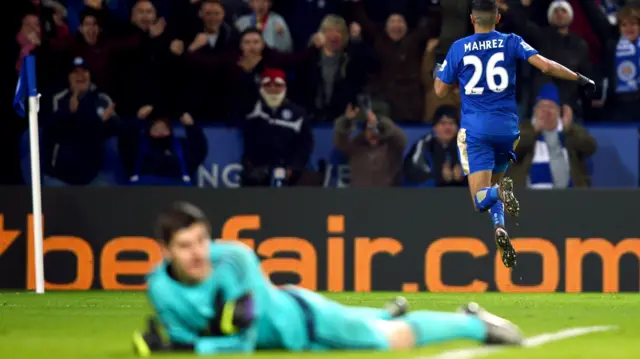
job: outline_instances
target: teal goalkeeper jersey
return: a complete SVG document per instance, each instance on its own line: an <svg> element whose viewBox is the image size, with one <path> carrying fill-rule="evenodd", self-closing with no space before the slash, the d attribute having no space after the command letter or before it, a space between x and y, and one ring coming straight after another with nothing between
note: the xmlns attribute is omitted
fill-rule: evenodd
<svg viewBox="0 0 640 359"><path fill-rule="evenodd" d="M274 286L263 272L258 258L252 250L240 242L216 240L211 244L210 257L214 269L207 279L196 285L185 285L173 279L168 271L168 264L163 261L148 277L148 293L150 301L173 343L194 348L197 353L204 354L250 352L256 349L283 349L291 351L305 350L309 342L303 311L290 295ZM251 323L246 329L234 330L228 326L228 321L223 320L226 315L225 306L232 311L234 303L241 301L248 295L252 296L250 307L244 309L252 318Z"/></svg>

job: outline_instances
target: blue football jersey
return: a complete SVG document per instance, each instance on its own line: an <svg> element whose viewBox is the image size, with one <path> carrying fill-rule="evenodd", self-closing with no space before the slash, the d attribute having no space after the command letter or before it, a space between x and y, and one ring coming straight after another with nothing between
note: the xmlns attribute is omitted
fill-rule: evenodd
<svg viewBox="0 0 640 359"><path fill-rule="evenodd" d="M445 83L451 85L458 81L460 89L462 108L462 120L461 126L471 133L482 135L510 135L518 132L518 123L516 97L516 70L517 60L525 60L539 53L516 34L505 34L495 31L487 33L475 34L456 41L451 47L437 77Z"/></svg>

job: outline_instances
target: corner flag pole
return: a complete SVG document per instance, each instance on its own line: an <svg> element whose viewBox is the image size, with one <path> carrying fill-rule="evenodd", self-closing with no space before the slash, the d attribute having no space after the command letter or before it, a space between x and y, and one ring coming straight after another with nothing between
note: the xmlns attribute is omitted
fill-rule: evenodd
<svg viewBox="0 0 640 359"><path fill-rule="evenodd" d="M38 124L39 102L40 95L37 90L35 57L31 55L25 57L21 69L14 101L14 106L19 115L24 116L24 103L25 97L28 97L28 114L30 147L31 176L34 243L35 283L36 293L41 294L45 292L43 253L43 229L41 181L39 147L39 128Z"/></svg>

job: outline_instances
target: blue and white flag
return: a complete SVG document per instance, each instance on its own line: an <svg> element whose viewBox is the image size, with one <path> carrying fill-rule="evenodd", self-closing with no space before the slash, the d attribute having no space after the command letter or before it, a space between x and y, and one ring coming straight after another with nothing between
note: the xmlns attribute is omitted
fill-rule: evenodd
<svg viewBox="0 0 640 359"><path fill-rule="evenodd" d="M13 105L16 113L22 117L26 117L27 111L28 97L37 97L38 93L36 83L35 58L32 54L24 57L17 84Z"/></svg>

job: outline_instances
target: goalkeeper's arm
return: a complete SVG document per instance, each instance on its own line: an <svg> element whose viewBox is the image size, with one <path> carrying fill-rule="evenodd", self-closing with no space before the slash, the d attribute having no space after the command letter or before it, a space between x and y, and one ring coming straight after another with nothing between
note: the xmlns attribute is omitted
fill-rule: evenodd
<svg viewBox="0 0 640 359"><path fill-rule="evenodd" d="M152 318L145 333L134 332L133 342L135 351L139 356L146 357L155 352L190 351L203 355L230 353L248 353L255 350L256 342L256 330L249 313L253 313L253 309L248 307L253 305L251 295L246 295L235 301L230 301L224 304L224 308L216 316L210 326L215 331L214 336L198 336L182 325L180 320L170 311L156 307L157 314L170 339L169 341L165 341L162 336L159 324Z"/></svg>
<svg viewBox="0 0 640 359"><path fill-rule="evenodd" d="M142 357L149 357L152 353L171 352L181 352L188 351L203 355L242 353L249 353L255 351L255 329L251 328L238 335L223 337L203 337L195 338L192 343L174 342L167 343L163 341L162 337L153 335L148 332L144 333L136 332L133 338L134 349L137 354Z"/></svg>

